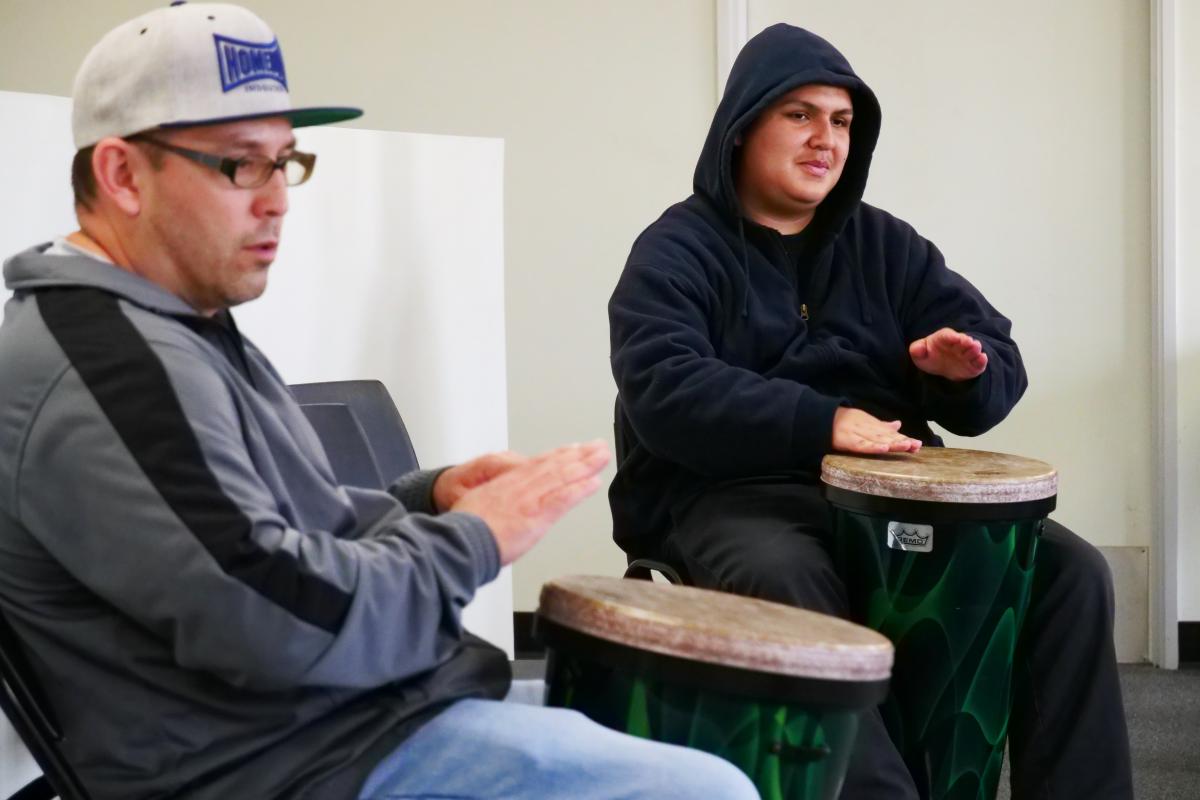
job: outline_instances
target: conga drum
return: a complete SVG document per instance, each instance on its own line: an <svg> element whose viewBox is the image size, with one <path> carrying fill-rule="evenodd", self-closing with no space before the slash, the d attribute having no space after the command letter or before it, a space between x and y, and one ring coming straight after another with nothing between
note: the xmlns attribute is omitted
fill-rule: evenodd
<svg viewBox="0 0 1200 800"><path fill-rule="evenodd" d="M887 636L897 649L889 696L882 709L887 729L912 773L922 798L992 800L998 787L1011 707L1011 682L1015 649L1030 597L1038 540L1047 514L1056 506L1057 473L1042 461L998 453L931 447L915 453L874 456L829 455L822 464L823 491L833 508L833 555L850 597L851 618Z"/></svg>
<svg viewBox="0 0 1200 800"><path fill-rule="evenodd" d="M878 705L885 696L894 649L884 636L848 621L772 603L702 589L598 576L572 576L548 582L542 589L537 620L538 634L547 646L547 705L576 709L609 728L659 741L697 748L725 758L743 770L756 785L763 799L833 800L840 790L863 710Z"/></svg>

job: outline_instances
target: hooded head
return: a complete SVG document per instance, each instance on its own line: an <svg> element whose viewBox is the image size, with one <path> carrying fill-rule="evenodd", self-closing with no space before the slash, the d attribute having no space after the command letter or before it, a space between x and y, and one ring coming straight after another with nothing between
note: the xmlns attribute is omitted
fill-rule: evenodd
<svg viewBox="0 0 1200 800"><path fill-rule="evenodd" d="M735 61L707 137L694 175L694 190L735 219L744 215L737 192L735 172L740 140L765 111L785 95L803 85L821 85L845 88L851 98L854 114L850 132L849 154L840 178L816 212L814 223L826 234L836 234L862 197L880 127L880 108L873 93L854 72L844 57L829 42L805 30L779 23L762 31L747 43Z"/></svg>

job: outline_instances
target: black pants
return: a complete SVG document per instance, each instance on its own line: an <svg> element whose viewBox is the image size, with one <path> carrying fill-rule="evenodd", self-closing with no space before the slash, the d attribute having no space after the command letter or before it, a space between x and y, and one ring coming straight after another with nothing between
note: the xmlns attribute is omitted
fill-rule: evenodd
<svg viewBox="0 0 1200 800"><path fill-rule="evenodd" d="M1114 602L1111 578L1106 562L1095 548L1059 524L1048 520L1039 547L1032 594L1015 666L1013 711L1008 734L1013 800L1126 800L1133 797L1128 737L1112 639ZM803 484L756 483L734 485L710 492L679 513L663 551L667 559L683 564L696 585L776 601L842 617L848 614L846 591L830 557L831 515L817 487ZM895 800L918 797L913 781L886 732L880 714L875 710L865 716L841 797L847 800Z"/></svg>

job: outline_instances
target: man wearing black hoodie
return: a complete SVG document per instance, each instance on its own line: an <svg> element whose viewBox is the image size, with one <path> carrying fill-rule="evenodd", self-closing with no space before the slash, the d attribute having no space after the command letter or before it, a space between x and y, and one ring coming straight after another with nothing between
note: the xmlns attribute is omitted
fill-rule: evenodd
<svg viewBox="0 0 1200 800"><path fill-rule="evenodd" d="M691 197L671 207L637 239L610 303L612 366L618 389L618 473L610 489L615 539L630 556L655 556L682 566L697 584L846 616L848 600L829 556L830 514L815 483L820 461L827 452L885 453L942 445L928 421L961 435L980 435L1001 421L1020 398L1028 382L1009 322L965 279L947 268L940 252L906 223L861 201L880 128L879 102L836 49L808 31L777 24L751 39L736 60L701 154ZM1128 742L1112 641L1113 595L1108 568L1097 550L1059 524L1047 520L1018 664L1009 744L1014 798L1132 798ZM842 796L856 800L917 797L915 785L875 712L866 719Z"/></svg>

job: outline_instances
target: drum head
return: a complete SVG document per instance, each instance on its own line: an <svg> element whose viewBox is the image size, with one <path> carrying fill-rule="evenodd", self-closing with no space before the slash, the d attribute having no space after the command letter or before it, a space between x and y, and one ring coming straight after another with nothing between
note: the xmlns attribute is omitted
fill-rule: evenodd
<svg viewBox="0 0 1200 800"><path fill-rule="evenodd" d="M822 461L821 481L829 487L869 496L928 502L974 504L1007 504L1043 501L1056 496L1058 479L1056 470L1045 462L1013 455L955 448L926 447L914 454L904 453L873 455L831 454Z"/></svg>
<svg viewBox="0 0 1200 800"><path fill-rule="evenodd" d="M570 576L548 582L542 589L538 615L554 624L590 636L641 650L698 662L765 673L824 680L872 682L889 678L894 650L889 640L875 631L838 618L765 601L697 588L602 576Z"/></svg>

